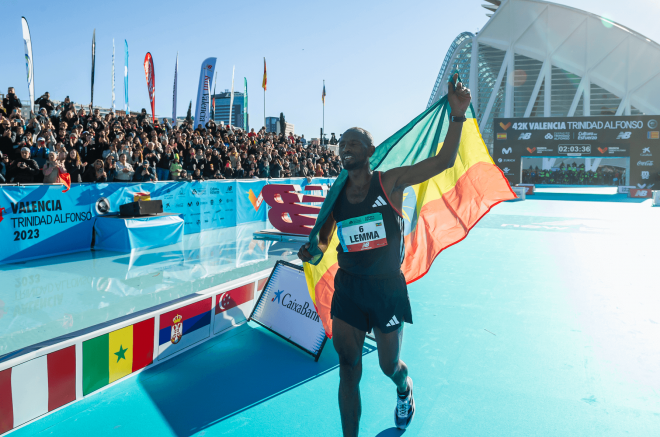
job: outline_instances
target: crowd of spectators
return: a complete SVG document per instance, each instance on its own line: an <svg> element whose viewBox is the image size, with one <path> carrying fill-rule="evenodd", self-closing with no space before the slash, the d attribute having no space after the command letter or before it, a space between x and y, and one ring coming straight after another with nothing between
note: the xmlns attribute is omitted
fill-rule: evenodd
<svg viewBox="0 0 660 437"><path fill-rule="evenodd" d="M239 179L305 177L335 177L342 170L338 155L322 146L309 144L304 136L268 133L263 126L257 133L252 128L248 133L237 127L218 125L211 120L204 126L196 126L189 120L173 127L167 119L152 121L144 109L138 114L107 113L102 115L98 109L78 107L67 96L63 102L55 104L47 92L35 101L35 114L25 114L12 86L0 105L0 183L60 183L60 173L69 173L72 182L137 182L165 180L185 181L215 179Z"/></svg>
<svg viewBox="0 0 660 437"><path fill-rule="evenodd" d="M522 175L523 183L534 184L580 185L606 185L613 186L624 185L625 177L625 170L613 167L600 167L595 171L586 171L583 163L578 166L575 162L568 165L561 163L559 167L548 169L539 169L538 166L524 170Z"/></svg>

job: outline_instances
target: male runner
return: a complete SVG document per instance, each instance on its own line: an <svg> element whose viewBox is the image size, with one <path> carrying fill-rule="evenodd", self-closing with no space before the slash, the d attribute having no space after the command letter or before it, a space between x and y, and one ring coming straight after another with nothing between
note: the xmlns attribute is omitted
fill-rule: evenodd
<svg viewBox="0 0 660 437"><path fill-rule="evenodd" d="M437 155L411 166L395 168L385 172L372 172L368 161L375 151L371 134L362 128L351 128L344 133L338 146L339 156L348 175L348 179L329 217L319 232L319 248L325 253L336 227L341 242L337 247L339 268L334 279L335 290L331 307L334 346L339 356L340 368L339 403L343 433L345 437L358 436L361 409L359 386L362 370L361 356L366 333L373 328L378 348L379 364L384 374L394 382L397 388L397 405L395 409L395 425L401 429L407 428L414 415L413 385L406 365L400 358L404 322L413 323L405 278L401 270L404 252L403 234L404 224L402 214L403 192L407 187L422 183L454 165L459 146L463 121L471 100L470 91L461 84L456 73L448 91L448 102L451 108L451 120L443 146ZM309 243L301 247L298 256L307 263L311 258Z"/></svg>

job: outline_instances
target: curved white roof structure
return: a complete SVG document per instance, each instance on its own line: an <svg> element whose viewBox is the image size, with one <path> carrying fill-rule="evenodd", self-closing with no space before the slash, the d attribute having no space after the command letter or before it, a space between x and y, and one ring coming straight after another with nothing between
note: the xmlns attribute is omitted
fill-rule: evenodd
<svg viewBox="0 0 660 437"><path fill-rule="evenodd" d="M458 70L464 80L473 91L473 104L478 114L480 127L487 144L492 145L492 122L494 117L527 117L660 114L660 45L632 30L595 14L566 6L538 0L488 0L491 4L483 6L495 13L476 36L466 33L459 35L450 48L431 95L429 105L447 93L446 81L451 71Z"/></svg>

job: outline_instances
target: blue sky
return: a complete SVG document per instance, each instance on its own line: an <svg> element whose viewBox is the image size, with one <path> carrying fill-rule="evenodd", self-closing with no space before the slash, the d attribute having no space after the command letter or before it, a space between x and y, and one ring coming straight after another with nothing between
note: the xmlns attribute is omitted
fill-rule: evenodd
<svg viewBox="0 0 660 437"><path fill-rule="evenodd" d="M263 91L261 87L264 55L268 63L268 90L266 96L266 116L278 116L282 111L297 132L317 138L322 120L321 90L325 78L327 91L325 118L326 132L341 132L351 126L361 126L371 131L378 144L424 110L443 59L452 40L462 31L477 32L487 21L481 0L443 1L337 1L328 2L292 1L281 2L245 0L240 2L178 1L48 2L40 0L34 2L2 2L3 25L0 29L0 91L14 85L20 98L28 99L20 19L25 14L32 33L37 96L48 90L59 101L68 95L76 102L90 103L91 34L96 27L97 54L94 104L107 107L111 105L111 62L113 37L116 45L116 108L123 108L123 39L129 40L129 96L131 109L150 107L142 62L148 50L154 58L156 85L156 115L171 117L173 74L176 55L179 51L179 84L177 113L184 116L190 99L194 103L201 62L208 56L217 56L218 90L230 89L232 65L236 65L236 90L243 90L242 78L247 76L251 126L259 128L263 123ZM660 3L655 0L574 0L557 2L606 16L660 42Z"/></svg>

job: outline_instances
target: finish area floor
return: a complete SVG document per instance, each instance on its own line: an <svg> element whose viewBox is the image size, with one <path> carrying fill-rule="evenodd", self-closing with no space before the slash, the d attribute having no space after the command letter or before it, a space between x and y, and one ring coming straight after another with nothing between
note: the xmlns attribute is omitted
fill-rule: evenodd
<svg viewBox="0 0 660 437"><path fill-rule="evenodd" d="M612 436L657 437L660 433L660 291L656 269L660 264L660 208L651 207L650 200L629 202L624 195L576 190L563 197L561 190L546 189L522 202L503 203L482 219L465 240L442 253L426 276L408 287L415 323L405 327L402 359L408 364L415 388L416 416L406 433L394 429L395 387L379 370L376 345L367 339L363 352L361 436ZM319 362L251 322L200 345L183 354L13 432L12 437L33 435L80 436L212 436L341 436L337 396L339 378L338 361L332 342L328 340Z"/></svg>

